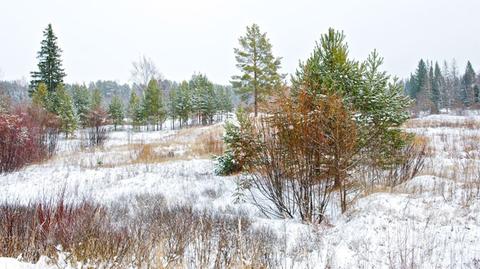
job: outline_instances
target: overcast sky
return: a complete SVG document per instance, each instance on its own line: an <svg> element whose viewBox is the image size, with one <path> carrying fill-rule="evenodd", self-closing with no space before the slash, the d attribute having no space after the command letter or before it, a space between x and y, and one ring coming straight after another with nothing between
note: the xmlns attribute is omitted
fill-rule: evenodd
<svg viewBox="0 0 480 269"><path fill-rule="evenodd" d="M356 59L364 59L375 47L385 59L384 69L401 77L407 76L415 67L421 57L436 60L456 58L462 72L467 59L471 60L475 69L480 66L480 0L343 0L297 0L293 1L275 0L130 0L41 0L0 0L0 61L1 79L29 79L29 72L36 69L36 54L39 49L43 30L51 22L62 50L67 82L86 82L99 79L126 82L130 80L131 63L143 54L151 58L165 78L176 80L188 79L193 72L203 72L216 83L228 83L231 76L236 73L233 48L238 46L238 37L244 34L246 25L256 22L266 32L271 41L275 55L283 57L283 73L294 73L299 61L307 58L320 36L330 27L343 30L347 36L351 56Z"/></svg>

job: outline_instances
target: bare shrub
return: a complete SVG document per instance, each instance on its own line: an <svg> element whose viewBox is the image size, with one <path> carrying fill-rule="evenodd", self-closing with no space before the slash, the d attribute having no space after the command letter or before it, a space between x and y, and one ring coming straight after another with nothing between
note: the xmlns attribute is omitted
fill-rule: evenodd
<svg viewBox="0 0 480 269"><path fill-rule="evenodd" d="M279 110L257 121L243 122L240 147L244 158L244 168L251 173L250 181L253 186L252 191L258 191L269 203L258 199L252 194L255 203L264 214L271 216L292 218L298 215L302 220L310 222L322 222L332 192L338 190L340 194L342 209L346 209L346 196L349 183L347 179L349 170L353 165L353 159L356 149L356 133L355 124L344 107L341 98L333 95L315 100L306 93L301 95L299 102L283 99L279 106Z"/></svg>
<svg viewBox="0 0 480 269"><path fill-rule="evenodd" d="M10 172L19 169L25 165L34 162L41 161L53 155L56 149L59 131L58 119L42 109L30 107L26 109L16 108L13 113L5 114L0 114L0 173L5 172Z"/></svg>
<svg viewBox="0 0 480 269"><path fill-rule="evenodd" d="M103 146L105 142L108 138L108 129L105 125L109 122L107 121L108 115L102 108L98 108L93 110L88 114L87 119L87 133L83 143L83 147L90 147Z"/></svg>
<svg viewBox="0 0 480 269"><path fill-rule="evenodd" d="M384 185L390 187L394 187L407 181L411 179L417 175L424 167L427 147L427 142L423 139L418 137L406 146L400 149L396 157L397 159L387 170L388 173L385 179Z"/></svg>
<svg viewBox="0 0 480 269"><path fill-rule="evenodd" d="M101 268L226 268L270 268L278 266L279 259L276 249L277 239L273 232L267 229L252 228L249 219L241 216L222 215L211 211L196 211L189 205L167 205L162 195L158 194L136 196L132 199L114 203L107 208L88 201L72 204L66 203L61 195L56 201L30 203L26 205L15 203L4 203L0 205L0 255L7 257L19 257L30 262L36 262L40 256L46 256L56 261L60 250L65 255L65 261L74 267Z"/></svg>
<svg viewBox="0 0 480 269"><path fill-rule="evenodd" d="M46 255L55 259L58 244L62 246L64 250L72 254L77 261L97 260L114 260L122 252L124 247L128 246L124 232L119 231L110 226L104 209L99 206L86 201L76 204L66 204L62 196L56 201L32 203L25 206L18 204L0 204L0 256L16 257L21 256L24 260L36 262L41 255Z"/></svg>

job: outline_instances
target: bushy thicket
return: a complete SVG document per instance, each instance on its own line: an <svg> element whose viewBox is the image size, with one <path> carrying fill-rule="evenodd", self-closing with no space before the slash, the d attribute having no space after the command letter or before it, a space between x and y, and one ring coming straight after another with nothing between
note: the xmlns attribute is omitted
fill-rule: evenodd
<svg viewBox="0 0 480 269"><path fill-rule="evenodd" d="M379 69L383 60L375 50L365 62L361 63L348 58L348 47L344 40L344 34L331 29L321 39L310 58L301 64L292 81L292 87L288 89L278 89L277 101L270 102L270 109L261 117L240 117L239 126L235 131L236 139L226 143L229 150L225 156L235 160L247 174L245 182L241 184L250 190L255 203L265 214L280 217L298 217L309 222L320 222L324 220L324 213L331 196L338 197L338 204L342 212L346 211L353 194L361 192L362 185L353 176L360 168L376 169L395 179L387 180L394 185L411 178L422 166L424 149L412 143L413 136L404 133L400 127L408 118L409 99L404 95L402 85Z"/></svg>
<svg viewBox="0 0 480 269"><path fill-rule="evenodd" d="M0 113L0 173L14 171L21 168L25 165L34 162L41 161L52 156L55 151L57 145L59 129L59 121L55 116L37 107L21 108L19 107L10 112Z"/></svg>
<svg viewBox="0 0 480 269"><path fill-rule="evenodd" d="M56 261L60 253L65 257L64 261L76 267L80 265L90 268L274 268L280 265L280 257L276 248L280 241L271 230L252 227L249 219L239 216L234 217L207 211L195 211L192 206L184 205L167 206L162 196L156 195L148 195L138 196L126 203L116 203L109 207L104 207L88 201L72 204L65 201L62 194L57 200L31 203L27 205L15 204L0 204L0 255L4 257L18 257L31 262L36 262L42 254Z"/></svg>

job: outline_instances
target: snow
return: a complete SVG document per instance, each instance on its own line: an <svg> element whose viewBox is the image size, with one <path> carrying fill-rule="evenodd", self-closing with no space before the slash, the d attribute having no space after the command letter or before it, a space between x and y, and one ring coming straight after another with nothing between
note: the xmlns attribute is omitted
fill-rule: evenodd
<svg viewBox="0 0 480 269"><path fill-rule="evenodd" d="M48 264L48 259L45 257L41 257L39 261L35 264L32 264L24 262L18 261L18 260L14 258L10 258L0 257L0 269L50 269L59 268Z"/></svg>
<svg viewBox="0 0 480 269"><path fill-rule="evenodd" d="M235 203L233 197L236 187L236 177L221 177L214 175L214 161L206 157L188 156L188 145L208 130L219 126L196 128L187 131L168 130L157 132L113 132L103 149L93 151L80 149L78 140L62 140L58 156L44 163L31 165L17 172L0 175L0 200L24 202L54 197L64 190L73 202L88 197L106 205L139 194L162 194L168 204L191 203L198 209L209 209L221 212L243 211L253 219L253 226L270 228L280 236L284 236L287 253L285 261L286 268L408 268L413 264L418 268L474 268L480 258L480 194L472 189L471 185L480 166L480 147L469 147L467 142L480 136L480 129L453 126L447 127L445 123L461 123L467 121L480 121L480 116L471 113L466 116L434 115L414 120L423 127L410 126L407 130L429 138L430 155L426 162L426 168L422 174L389 192L376 192L359 198L343 216L332 210L327 223L320 225L304 224L297 220L268 219L261 215L253 205L247 202ZM148 163L132 163L128 161L136 155L133 144L153 144L158 152L175 151L181 158L164 162ZM18 269L49 268L44 258L36 265L21 262L13 258L0 258L0 268ZM440 123L431 127L431 122Z"/></svg>

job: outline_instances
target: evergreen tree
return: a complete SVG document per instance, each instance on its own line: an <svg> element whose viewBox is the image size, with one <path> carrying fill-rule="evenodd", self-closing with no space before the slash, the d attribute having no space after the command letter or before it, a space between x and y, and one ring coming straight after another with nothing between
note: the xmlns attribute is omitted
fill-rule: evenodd
<svg viewBox="0 0 480 269"><path fill-rule="evenodd" d="M225 113L232 112L233 108L232 100L232 96L229 87L217 86L216 88L217 110L222 113Z"/></svg>
<svg viewBox="0 0 480 269"><path fill-rule="evenodd" d="M128 111L129 116L132 121L132 125L137 128L144 123L144 112L141 105L140 100L140 99L135 92L136 91L132 91L129 102L129 106Z"/></svg>
<svg viewBox="0 0 480 269"><path fill-rule="evenodd" d="M99 89L95 89L92 93L90 104L90 109L92 110L96 110L102 107L102 98L103 100L101 93Z"/></svg>
<svg viewBox="0 0 480 269"><path fill-rule="evenodd" d="M160 131L163 127L164 122L166 121L168 113L166 105L164 100L164 96L163 91L160 91L159 94L159 105L158 109L156 113L156 118L155 120L157 124L157 130L160 129Z"/></svg>
<svg viewBox="0 0 480 269"><path fill-rule="evenodd" d="M471 61L468 61L466 67L465 73L463 77L462 76L461 93L460 98L465 106L470 106L475 100L475 94L474 90L476 85L476 75L470 62Z"/></svg>
<svg viewBox="0 0 480 269"><path fill-rule="evenodd" d="M193 94L193 103L194 111L196 111L203 125L213 122L213 118L216 112L216 99L214 86L212 82L210 82L206 76L202 74L196 74L192 76L189 84L191 91Z"/></svg>
<svg viewBox="0 0 480 269"><path fill-rule="evenodd" d="M47 87L45 83L42 82L38 84L38 88L37 89L32 95L32 103L37 106L40 107L44 108L47 110L49 110L48 92Z"/></svg>
<svg viewBox="0 0 480 269"><path fill-rule="evenodd" d="M43 33L44 35L44 39L41 43L41 48L38 54L37 59L39 60L38 67L38 71L31 72L32 78L29 91L30 95L38 88L38 84L42 82L46 84L48 92L53 92L56 90L57 86L63 83L63 79L66 75L62 66L61 53L62 51L59 47L57 43L57 38L54 34L50 23Z"/></svg>
<svg viewBox="0 0 480 269"><path fill-rule="evenodd" d="M108 110L109 117L112 121L113 122L115 131L117 130L117 126L123 124L124 114L123 108L123 104L119 97L115 95L112 99Z"/></svg>
<svg viewBox="0 0 480 269"><path fill-rule="evenodd" d="M173 130L175 126L175 122L178 116L177 103L178 88L177 87L173 87L170 91L169 93L168 100L168 114L171 119L172 123L172 128ZM187 82L183 82L181 83L185 83ZM187 86L188 88L188 83Z"/></svg>
<svg viewBox="0 0 480 269"><path fill-rule="evenodd" d="M67 137L75 131L77 127L77 122L75 117L72 99L65 89L63 84L59 84L54 94L55 98L54 97L56 109L55 112L59 116L61 125L60 130L64 132Z"/></svg>
<svg viewBox="0 0 480 269"><path fill-rule="evenodd" d="M432 78L432 102L434 105L434 112L438 114L440 106L443 102L442 97L445 97L441 95L444 91L444 87L445 83L444 78L441 72L438 62L435 62L435 67Z"/></svg>
<svg viewBox="0 0 480 269"><path fill-rule="evenodd" d="M261 33L258 25L254 24L251 26L247 27L246 35L239 38L240 48L234 49L237 66L240 70L242 74L238 75L232 77L232 85L241 96L244 101L253 101L255 116L257 116L258 110L258 105L259 101L263 101L265 97L271 94L274 88L282 84L282 79L285 77L279 73L281 62L281 58L274 57L272 53L272 47L265 33Z"/></svg>
<svg viewBox="0 0 480 269"><path fill-rule="evenodd" d="M394 159L394 152L405 145L405 137L399 127L409 118L406 109L410 104L409 98L404 95L404 89L397 79L390 76L379 68L383 63L383 58L379 56L377 52L373 51L365 62L361 64L348 58L348 46L344 39L344 33L330 29L328 33L322 36L312 55L305 63L301 63L293 80L293 94L299 100L298 92L305 91L314 97L313 101L324 98L329 95L341 96L345 105L350 111L355 120L358 138L357 145L360 150L368 155L359 158L371 157L376 162L386 165ZM424 69L426 74L426 65L422 64Z"/></svg>
<svg viewBox="0 0 480 269"><path fill-rule="evenodd" d="M423 59L422 58L419 62L418 66L415 73L412 78L413 78L412 86L410 94L411 97L416 99L419 93L427 88L428 80L428 73L427 66Z"/></svg>
<svg viewBox="0 0 480 269"><path fill-rule="evenodd" d="M177 89L175 93L174 102L175 107L174 110L176 113L180 121L180 126L181 126L188 123L188 119L189 119L192 113L192 92L190 89L188 82L184 81L183 81Z"/></svg>
<svg viewBox="0 0 480 269"><path fill-rule="evenodd" d="M74 107L80 124L83 128L87 127L88 122L88 118L91 106L91 104L90 93L85 85L79 86L80 85L75 85L72 90Z"/></svg>
<svg viewBox="0 0 480 269"><path fill-rule="evenodd" d="M160 123L163 123L165 116L165 109L163 103L163 99L157 82L155 79L151 79L149 82L144 94L143 102L142 104L144 111L148 124L153 124L157 126L157 130Z"/></svg>

